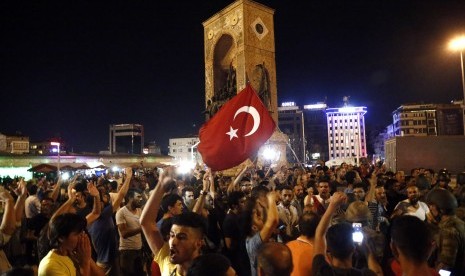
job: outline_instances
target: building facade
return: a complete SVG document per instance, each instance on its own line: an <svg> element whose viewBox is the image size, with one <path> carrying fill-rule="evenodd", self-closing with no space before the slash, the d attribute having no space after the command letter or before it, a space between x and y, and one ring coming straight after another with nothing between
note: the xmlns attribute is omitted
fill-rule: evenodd
<svg viewBox="0 0 465 276"><path fill-rule="evenodd" d="M193 137L173 138L169 139L169 151L168 155L174 157L174 162L177 163L184 161L192 161L196 163L202 163L202 159L197 149L197 146L199 142L199 138L194 136Z"/></svg>
<svg viewBox="0 0 465 276"><path fill-rule="evenodd" d="M147 143L144 148L144 154L161 154L161 149L159 145L154 141L150 141L152 142Z"/></svg>
<svg viewBox="0 0 465 276"><path fill-rule="evenodd" d="M319 160L328 160L328 149L327 122L325 110L326 110L327 106L325 103L319 103L313 104L304 105L303 111L304 113L305 130L306 148L306 153L307 163L314 164Z"/></svg>
<svg viewBox="0 0 465 276"><path fill-rule="evenodd" d="M306 163L305 144L304 118L302 110L293 103L283 103L284 106L278 107L278 123L279 129L289 137L289 145L292 149L286 151L286 156L288 161L292 163Z"/></svg>
<svg viewBox="0 0 465 276"><path fill-rule="evenodd" d="M463 126L462 107L458 104L405 104L396 109L392 114L393 118L393 130L394 136L428 136L451 135L461 135L464 133Z"/></svg>
<svg viewBox="0 0 465 276"><path fill-rule="evenodd" d="M354 107L347 106L340 108L327 108L326 111L328 134L329 160L351 158L358 158L367 157L365 121L364 115L365 115L367 111L366 107Z"/></svg>
<svg viewBox="0 0 465 276"><path fill-rule="evenodd" d="M142 125L138 124L114 124L109 126L109 150L110 154L143 154L144 146L144 129Z"/></svg>
<svg viewBox="0 0 465 276"><path fill-rule="evenodd" d="M0 152L10 153L15 154L25 154L29 153L29 137L21 135L16 134L14 135L9 135L0 133Z"/></svg>

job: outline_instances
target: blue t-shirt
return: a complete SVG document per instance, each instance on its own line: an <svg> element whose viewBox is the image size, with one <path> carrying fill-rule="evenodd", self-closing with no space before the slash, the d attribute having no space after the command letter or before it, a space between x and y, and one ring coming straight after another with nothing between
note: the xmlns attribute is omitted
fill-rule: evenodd
<svg viewBox="0 0 465 276"><path fill-rule="evenodd" d="M117 255L118 243L116 233L116 228L113 219L113 210L112 205L108 205L103 209L101 214L99 218L91 224L88 230L92 240L95 250L97 254L97 262L102 263L109 263L113 262Z"/></svg>
<svg viewBox="0 0 465 276"><path fill-rule="evenodd" d="M251 269L251 274L252 276L256 276L257 274L257 255L258 249L263 242L260 236L259 232L256 233L256 234L251 237L247 237L246 242L246 248L248 256L249 256Z"/></svg>

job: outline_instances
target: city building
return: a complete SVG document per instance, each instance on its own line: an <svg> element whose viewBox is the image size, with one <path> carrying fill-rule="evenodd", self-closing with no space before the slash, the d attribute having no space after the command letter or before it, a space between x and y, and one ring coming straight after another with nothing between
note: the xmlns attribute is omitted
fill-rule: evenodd
<svg viewBox="0 0 465 276"><path fill-rule="evenodd" d="M365 125L365 120L364 116L367 111L366 107L357 107L346 106L339 108L327 108L326 112L328 132L329 160L353 158L358 158L367 157Z"/></svg>
<svg viewBox="0 0 465 276"><path fill-rule="evenodd" d="M114 124L109 126L109 150L110 154L143 154L144 144L144 129L142 125L138 124Z"/></svg>
<svg viewBox="0 0 465 276"><path fill-rule="evenodd" d="M318 103L312 104L304 105L303 109L304 117L305 134L306 146L306 157L307 163L316 164L318 160L328 160L328 149L327 122L326 115L325 111L327 107L327 103Z"/></svg>
<svg viewBox="0 0 465 276"><path fill-rule="evenodd" d="M9 135L0 133L0 152L2 152L14 154L25 154L29 153L29 137L18 134Z"/></svg>
<svg viewBox="0 0 465 276"><path fill-rule="evenodd" d="M463 126L463 122L462 109L460 104L403 104L392 113L393 119L393 136L429 136L452 135L461 135L464 133Z"/></svg>
<svg viewBox="0 0 465 276"><path fill-rule="evenodd" d="M161 154L161 150L159 145L154 141L152 141L145 145L144 150L144 154Z"/></svg>
<svg viewBox="0 0 465 276"><path fill-rule="evenodd" d="M50 141L42 141L40 142L31 142L29 148L29 153L32 155L57 155L58 153L58 148L56 145L52 145ZM60 144L60 154L66 153L66 143L65 143L61 141Z"/></svg>
<svg viewBox="0 0 465 276"><path fill-rule="evenodd" d="M451 174L456 174L464 171L465 165L465 155L460 153L465 153L465 136L455 135L421 136L398 136L388 139L385 143L385 164L386 168L392 171L404 171L407 176L410 173L411 169L420 167L433 169L435 171L446 168Z"/></svg>
<svg viewBox="0 0 465 276"><path fill-rule="evenodd" d="M289 137L289 145L292 149L286 151L286 157L289 162L294 163L306 163L305 144L304 118L302 110L300 110L298 106L296 106L294 102L285 102L287 103L282 103L282 107L278 107L278 123L279 129Z"/></svg>
<svg viewBox="0 0 465 276"><path fill-rule="evenodd" d="M169 151L168 155L174 157L174 162L177 163L184 161L192 161L196 163L202 163L202 159L197 149L197 146L200 140L197 136L190 136L192 137L177 138L173 138L169 139Z"/></svg>

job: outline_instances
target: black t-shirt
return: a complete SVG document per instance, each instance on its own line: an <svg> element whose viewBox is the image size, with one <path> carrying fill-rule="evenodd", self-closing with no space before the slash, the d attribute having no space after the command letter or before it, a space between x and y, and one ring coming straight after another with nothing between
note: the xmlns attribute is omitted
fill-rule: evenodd
<svg viewBox="0 0 465 276"><path fill-rule="evenodd" d="M322 254L314 255L312 267L312 275L318 275L325 276L329 275L340 276L376 276L376 273L371 270L367 268L361 269L352 268L348 269L342 269L333 267L327 262L325 258Z"/></svg>
<svg viewBox="0 0 465 276"><path fill-rule="evenodd" d="M43 227L49 222L50 218L41 213L40 213L27 220L27 229L30 230L34 231L34 236L38 237Z"/></svg>
<svg viewBox="0 0 465 276"><path fill-rule="evenodd" d="M231 212L226 215L226 216L223 222L222 230L225 238L231 238L231 245L229 249L225 249L225 254L231 261L232 265L238 274L239 275L250 275L250 264L245 245L245 237L241 233L239 216Z"/></svg>
<svg viewBox="0 0 465 276"><path fill-rule="evenodd" d="M236 242L239 240L240 236L239 222L239 218L237 214L231 212L226 215L226 216L223 222L223 233L225 238L229 238Z"/></svg>

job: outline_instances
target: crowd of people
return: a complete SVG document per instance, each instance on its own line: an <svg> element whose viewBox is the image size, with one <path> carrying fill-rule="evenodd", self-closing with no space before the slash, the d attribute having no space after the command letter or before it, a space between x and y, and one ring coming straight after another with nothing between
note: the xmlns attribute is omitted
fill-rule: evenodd
<svg viewBox="0 0 465 276"><path fill-rule="evenodd" d="M188 174L177 174L174 167L157 168L142 171L126 168L123 173L86 177L77 174L67 181L42 178L25 181L21 178L1 182L0 193L2 219L0 226L0 274L5 275L164 275L210 275L416 275L465 275L465 174L459 174L456 181L451 184L451 176L445 169L435 173L432 169L416 168L409 173L388 171L381 165L362 164L358 167L346 164L331 168L325 166L260 168L251 163L243 166L235 176L227 176L199 166Z"/></svg>

